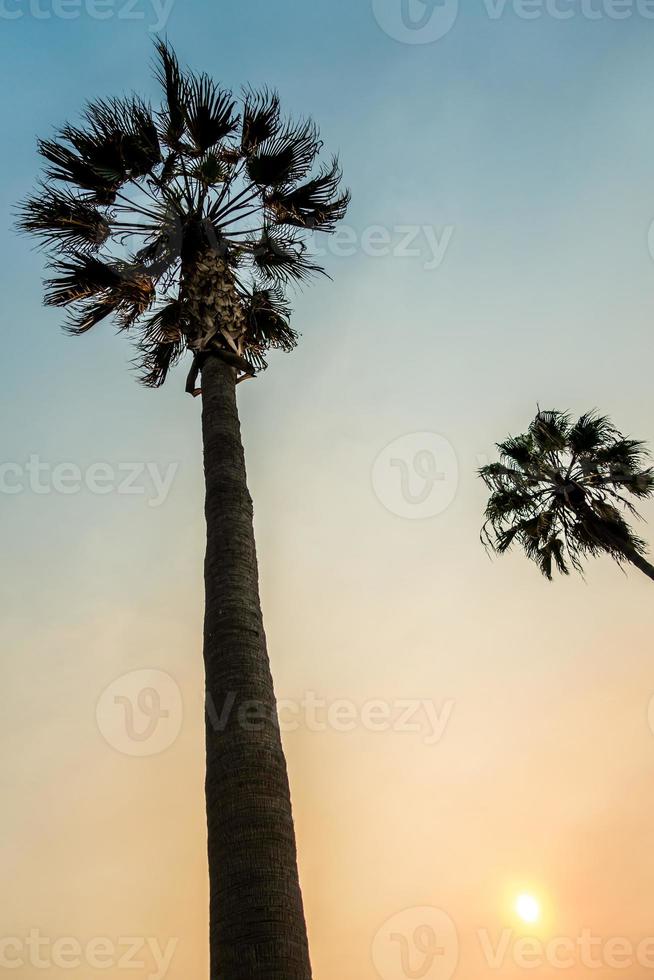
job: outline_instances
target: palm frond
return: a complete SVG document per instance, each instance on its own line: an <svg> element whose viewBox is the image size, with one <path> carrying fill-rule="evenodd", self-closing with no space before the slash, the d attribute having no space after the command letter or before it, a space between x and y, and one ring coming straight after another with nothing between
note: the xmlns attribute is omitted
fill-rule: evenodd
<svg viewBox="0 0 654 980"><path fill-rule="evenodd" d="M616 437L613 442L600 448L594 455L593 459L597 466L606 469L616 478L632 476L645 467L650 460L650 456L644 443L640 441L625 438L616 432Z"/></svg>
<svg viewBox="0 0 654 980"><path fill-rule="evenodd" d="M287 352L293 350L297 343L297 332L289 325L290 309L281 291L276 289L255 289L250 296L246 311L246 319L247 325L244 339L249 357L258 369L263 369L267 365L263 356L268 349L279 349Z"/></svg>
<svg viewBox="0 0 654 980"><path fill-rule="evenodd" d="M520 467L524 467L528 466L534 462L534 441L531 434L529 433L516 437L510 437L497 445L500 455L503 460L508 460Z"/></svg>
<svg viewBox="0 0 654 980"><path fill-rule="evenodd" d="M45 304L49 306L65 306L73 302L94 296L102 292L116 288L122 279L119 267L95 257L81 253L75 253L69 258L55 261L51 265L59 275L46 280Z"/></svg>
<svg viewBox="0 0 654 980"><path fill-rule="evenodd" d="M206 152L189 170L189 176L198 181L208 188L227 182L230 176L232 168L222 155L214 152Z"/></svg>
<svg viewBox="0 0 654 980"><path fill-rule="evenodd" d="M45 305L74 307L66 327L67 332L74 334L85 333L108 315L115 314L121 329L128 329L150 306L154 298L155 288L152 280L141 268L125 262L109 263L83 253L75 253L71 258L54 262L52 267L60 274L46 281Z"/></svg>
<svg viewBox="0 0 654 980"><path fill-rule="evenodd" d="M134 258L135 264L141 265L146 273L153 277L158 278L165 274L179 260L181 252L181 234L177 234L177 230L174 226L170 229L164 229L154 237L144 246L135 253Z"/></svg>
<svg viewBox="0 0 654 980"><path fill-rule="evenodd" d="M130 98L97 100L88 104L84 114L88 129L88 144L89 152L93 152L102 142L115 143L119 146L122 165L122 173L132 178L147 175L161 160L161 150L156 126L149 106L137 97Z"/></svg>
<svg viewBox="0 0 654 980"><path fill-rule="evenodd" d="M178 60L172 48L165 42L161 40L156 40L156 49L159 57L155 69L155 75L165 94L165 106L159 116L161 139L173 150L178 150L185 131L184 90L184 83Z"/></svg>
<svg viewBox="0 0 654 980"><path fill-rule="evenodd" d="M97 251L107 240L111 233L111 226L104 216L87 198L78 196L68 189L58 190L43 183L37 195L29 198L20 206L17 226L20 231L36 235L45 247L57 246L66 251Z"/></svg>
<svg viewBox="0 0 654 980"><path fill-rule="evenodd" d="M636 473L624 479L627 488L631 494L641 499L648 499L654 496L654 468L650 468Z"/></svg>
<svg viewBox="0 0 654 980"><path fill-rule="evenodd" d="M488 488L492 490L509 485L529 485L534 482L532 478L528 477L523 470L514 465L509 466L504 463L498 463L487 464L479 469L478 474L483 480Z"/></svg>
<svg viewBox="0 0 654 980"><path fill-rule="evenodd" d="M170 371L180 360L186 349L185 343L181 340L155 345L148 350L144 350L137 362L141 372L140 381L145 387L156 388L161 387L165 382Z"/></svg>
<svg viewBox="0 0 654 980"><path fill-rule="evenodd" d="M139 355L136 362L141 373L140 382L147 387L159 387L163 385L171 368L180 360L186 348L185 337L188 329L183 304L180 299L174 299L162 306L142 324L142 335L138 345Z"/></svg>
<svg viewBox="0 0 654 980"><path fill-rule="evenodd" d="M126 181L146 175L160 162L161 156L156 128L149 109L145 103L135 97L128 99L99 100L87 104L83 117L84 127L67 124L60 129L56 139L39 141L39 151L51 165L46 171L46 176L51 180L67 182L94 194L96 203L110 205L114 203L117 191Z"/></svg>
<svg viewBox="0 0 654 980"><path fill-rule="evenodd" d="M247 159L247 169L251 182L265 188L282 187L289 188L301 180L309 173L322 146L316 127L311 121L298 124L288 123L278 133L259 145Z"/></svg>
<svg viewBox="0 0 654 980"><path fill-rule="evenodd" d="M79 336L87 332L108 317L119 314L120 306L120 300L115 294L107 293L98 298L75 301L75 305L69 313L63 328L66 333L73 336Z"/></svg>
<svg viewBox="0 0 654 980"><path fill-rule="evenodd" d="M489 538L491 544L494 550L499 554L503 554L509 551L516 537L522 533L524 522L520 522L499 530L496 534L494 540Z"/></svg>
<svg viewBox="0 0 654 980"><path fill-rule="evenodd" d="M280 123L280 100L276 92L264 89L260 91L248 90L244 93L242 123L241 148L244 153L251 154L263 143L271 139L277 133Z"/></svg>
<svg viewBox="0 0 654 980"><path fill-rule="evenodd" d="M259 239L250 243L253 261L258 272L268 283L277 286L294 282L300 283L305 282L315 275L324 272L321 268L308 262L305 258L306 247L299 237L278 234L266 229Z"/></svg>
<svg viewBox="0 0 654 980"><path fill-rule="evenodd" d="M624 554L633 549L640 553L644 553L647 549L646 542L633 532L629 525L615 506L606 501L592 501L592 506L581 516L581 520L590 536L594 538L599 547L614 553Z"/></svg>
<svg viewBox="0 0 654 980"><path fill-rule="evenodd" d="M100 167L82 156L58 140L38 140L38 152L50 163L45 172L46 179L73 184L80 189L90 192L98 204L109 205L114 203L120 183L120 176L115 168L117 158L112 148L105 148L105 159ZM112 160L109 166L109 156Z"/></svg>
<svg viewBox="0 0 654 980"><path fill-rule="evenodd" d="M196 152L203 154L233 133L238 124L238 116L234 115L235 101L231 95L223 90L206 74L189 76L185 81L185 117L187 130Z"/></svg>
<svg viewBox="0 0 654 980"><path fill-rule="evenodd" d="M549 546L554 557L555 563L559 573L566 575L570 575L570 568L565 559L565 546L563 541L559 537L550 539Z"/></svg>
<svg viewBox="0 0 654 980"><path fill-rule="evenodd" d="M350 192L338 193L342 178L342 171L335 158L331 166L326 168L316 177L301 186L289 189L281 188L273 191L265 197L265 205L273 214L277 223L308 229L329 232L334 230L337 222L345 216L350 200Z"/></svg>
<svg viewBox="0 0 654 980"><path fill-rule="evenodd" d="M599 415L596 411L584 413L570 429L568 437L571 451L578 456L585 456L593 453L611 441L615 436L616 432L608 417Z"/></svg>
<svg viewBox="0 0 654 980"><path fill-rule="evenodd" d="M536 417L530 426L530 432L537 447L543 452L555 452L565 449L570 428L570 418L564 413L553 411L539 411Z"/></svg>

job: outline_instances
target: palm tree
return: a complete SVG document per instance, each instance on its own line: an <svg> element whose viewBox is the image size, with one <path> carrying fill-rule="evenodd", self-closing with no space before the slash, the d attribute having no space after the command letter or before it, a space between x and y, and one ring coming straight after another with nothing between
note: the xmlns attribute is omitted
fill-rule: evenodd
<svg viewBox="0 0 654 980"><path fill-rule="evenodd" d="M269 349L293 350L297 337L289 322L288 288L323 270L309 262L306 231L332 232L346 211L350 196L340 190L341 173L337 159L314 170L322 145L313 123L284 120L275 92L246 90L236 99L208 76L182 70L171 47L157 42L156 76L163 89L163 105L156 111L136 96L87 103L81 126L65 125L53 138L38 142L47 164L39 191L20 206L19 228L37 235L49 254L53 275L46 283L46 305L70 308L67 331L79 336L112 315L120 330L135 332L142 383L158 387L187 350L194 358L186 389L203 397L202 423L206 485L207 550L205 567L206 607L204 635L207 711L206 740L206 791L210 893L210 980L309 980L311 974L286 765L282 748L260 604L251 497L248 493L235 386L264 368Z"/></svg>
<svg viewBox="0 0 654 980"><path fill-rule="evenodd" d="M581 572L583 559L606 553L620 564L628 561L654 580L654 567L646 559L647 545L631 529L624 515L639 516L629 497L644 499L654 496L654 474L644 443L624 437L607 418L593 412L584 414L576 422L566 413L540 410L526 433L498 444L500 461L481 468L480 475L491 492L481 539L499 554L506 553L516 541L550 581L554 567L562 574L569 574L571 568Z"/></svg>

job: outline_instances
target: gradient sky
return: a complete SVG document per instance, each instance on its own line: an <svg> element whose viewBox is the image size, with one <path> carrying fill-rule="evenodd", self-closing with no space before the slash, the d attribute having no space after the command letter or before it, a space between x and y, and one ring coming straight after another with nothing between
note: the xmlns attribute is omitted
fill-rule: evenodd
<svg viewBox="0 0 654 980"><path fill-rule="evenodd" d="M328 150L338 151L354 199L346 224L359 245L325 260L331 276L297 296L295 323L304 336L296 354L274 356L264 377L239 389L260 556L265 617L279 696L298 704L309 697L357 705L418 699L450 713L436 745L421 732L314 725L302 708L300 726L285 735L296 812L302 876L317 980L407 980L390 932L403 934L419 971L414 932L438 908L455 923L462 978L559 976L562 969L525 970L511 946L500 971L483 956L482 935L496 945L506 927L522 934L510 907L515 894L532 891L544 905L539 937L652 938L654 746L647 710L654 691L652 584L636 571L625 575L607 559L589 566L586 578L548 584L518 555L490 562L478 540L485 491L474 475L498 439L524 428L537 407L604 410L627 432L654 443L652 388L654 267L647 240L654 213L654 20L594 0L599 19L585 17L579 0L570 19L525 19L511 3L494 19L482 0L470 0L447 35L431 44L404 44L382 29L368 0L176 0L164 29L184 60L235 87L245 82L277 86L288 110L318 120ZM202 486L199 405L184 395L181 369L160 393L141 389L129 371L130 345L108 328L75 342L59 333L60 314L41 308L42 257L9 230L13 203L30 190L38 169L34 140L77 112L84 98L137 90L152 97L152 0L105 5L103 21L83 9L6 0L0 9L3 132L0 264L5 326L0 389L2 460L23 468L30 455L45 463L175 466L173 485L162 506L149 506L147 494L2 493L3 567L0 866L0 937L24 940L33 929L52 940L139 937L178 944L167 977L177 980L206 976L206 886L202 789ZM174 744L155 756L132 757L107 743L95 712L103 691L125 673L146 668L166 672L182 694L184 719ZM372 465L389 444L402 440L383 460L407 451L407 434L429 432L448 440L459 466L442 461L445 510L421 521L398 515L392 468L381 488ZM397 253L401 226L429 227L448 248L437 268L425 236L419 255L371 254L370 229L382 226ZM52 967L51 976L153 977L152 963L130 972L114 958L106 969ZM434 962L426 980L451 980L456 943L445 929L446 956ZM379 1L380 19L399 25L400 0ZM614 977L610 963L593 972L576 958L572 976ZM631 980L651 977L653 964L628 969ZM43 975L27 959L16 980Z"/></svg>

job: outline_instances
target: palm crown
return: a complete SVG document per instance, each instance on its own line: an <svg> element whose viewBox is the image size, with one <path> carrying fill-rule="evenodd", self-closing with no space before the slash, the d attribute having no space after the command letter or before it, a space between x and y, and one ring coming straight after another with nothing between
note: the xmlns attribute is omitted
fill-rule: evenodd
<svg viewBox="0 0 654 980"><path fill-rule="evenodd" d="M481 538L494 550L504 554L517 541L549 580L554 568L567 575L572 567L581 572L584 558L606 553L619 562L629 561L649 567L643 556L647 550L645 542L633 533L624 515L639 516L629 497L642 499L654 496L654 473L643 443L623 436L607 418L589 412L575 421L566 413L540 410L526 433L498 444L500 461L482 468L479 473L491 492Z"/></svg>
<svg viewBox="0 0 654 980"><path fill-rule="evenodd" d="M67 331L80 335L112 314L121 330L137 329L141 378L146 385L159 386L185 350L222 353L248 375L266 366L265 354L270 348L293 349L298 337L290 325L286 288L322 270L308 260L306 232L332 231L349 204L349 193L340 191L341 172L336 158L311 176L322 145L313 123L284 121L276 92L246 90L238 101L205 75L182 71L171 47L158 41L156 75L164 91L163 105L156 111L137 97L95 101L86 106L81 127L66 125L50 140L39 140L39 150L48 163L39 192L20 205L19 228L37 236L50 254L54 276L46 281L45 304L71 308Z"/></svg>

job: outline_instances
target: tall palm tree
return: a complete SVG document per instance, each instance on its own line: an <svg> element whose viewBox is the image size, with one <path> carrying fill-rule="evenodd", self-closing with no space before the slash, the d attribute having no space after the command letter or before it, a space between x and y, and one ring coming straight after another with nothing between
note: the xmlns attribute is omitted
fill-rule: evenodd
<svg viewBox="0 0 654 980"><path fill-rule="evenodd" d="M654 566L646 560L647 546L631 529L624 515L639 516L629 497L644 499L654 496L654 472L644 443L624 437L607 418L591 411L575 421L566 413L540 410L526 433L498 444L500 461L481 468L480 475L491 492L481 537L496 553L505 554L516 541L550 581L554 567L564 574L569 574L571 568L581 572L585 557L608 554L620 564L631 563L654 580Z"/></svg>
<svg viewBox="0 0 654 980"><path fill-rule="evenodd" d="M163 384L170 370L187 350L194 358L186 389L203 397L202 423L206 485L206 612L204 634L207 710L206 743L206 791L210 888L211 980L309 980L311 974L286 765L282 749L260 605L251 498L248 493L235 386L264 368L269 349L293 350L298 337L290 325L287 288L322 270L308 261L307 231L331 232L345 213L350 196L340 190L341 173L337 159L314 170L322 145L313 123L284 120L275 92L246 90L236 99L206 75L182 70L171 47L157 42L156 76L163 89L163 104L156 111L136 96L87 103L81 125L64 125L53 138L38 142L47 164L39 190L20 206L19 228L37 235L49 254L54 275L46 282L45 304L70 308L67 331L79 336L112 315L120 330L135 332L142 382L154 388Z"/></svg>

